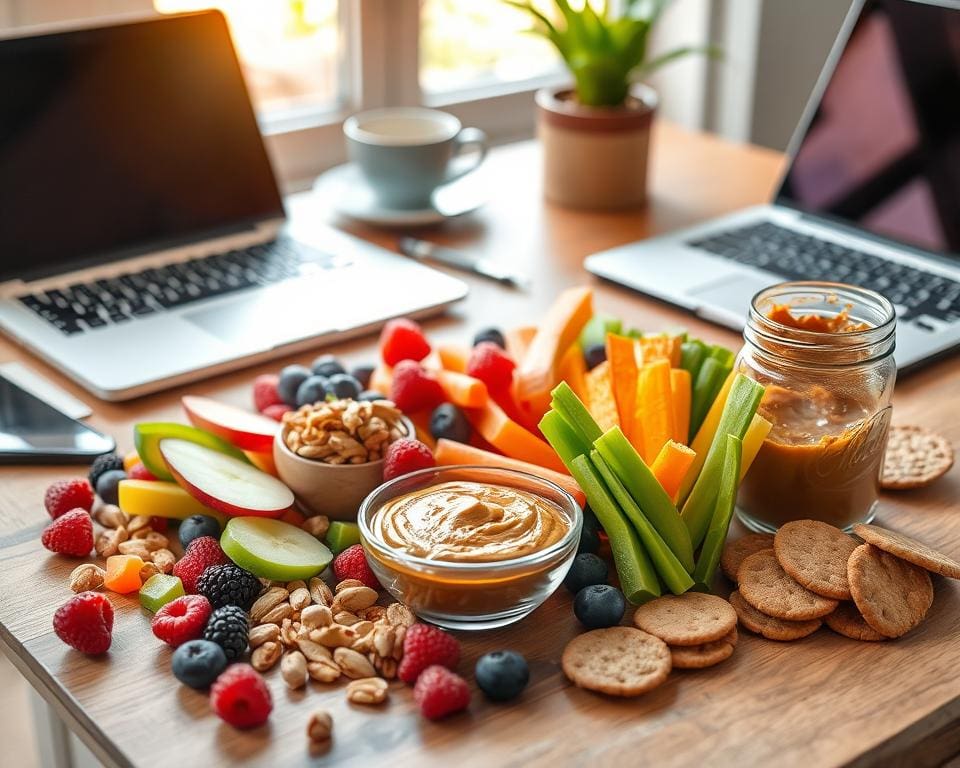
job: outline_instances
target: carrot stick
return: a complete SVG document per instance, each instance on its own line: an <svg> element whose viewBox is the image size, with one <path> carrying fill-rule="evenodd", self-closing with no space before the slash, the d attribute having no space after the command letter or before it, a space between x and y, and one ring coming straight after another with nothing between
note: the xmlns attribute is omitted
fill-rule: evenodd
<svg viewBox="0 0 960 768"><path fill-rule="evenodd" d="M476 408L483 407L488 399L488 392L485 382L465 374L441 369L434 372L448 400L454 404L463 408Z"/></svg>
<svg viewBox="0 0 960 768"><path fill-rule="evenodd" d="M670 372L674 414L674 433L673 438L677 443L686 444L689 438L689 425L692 395L692 378L689 371L679 368L672 368Z"/></svg>
<svg viewBox="0 0 960 768"><path fill-rule="evenodd" d="M429 447L432 451L435 445L435 440L432 435L429 428L430 423L431 411L425 410L412 413L403 414L409 418L414 425L416 432L415 437Z"/></svg>
<svg viewBox="0 0 960 768"><path fill-rule="evenodd" d="M617 409L610 376L609 361L605 361L586 374L585 379L588 396L588 409L603 431L619 424Z"/></svg>
<svg viewBox="0 0 960 768"><path fill-rule="evenodd" d="M642 350L642 363L649 363L661 359L667 359L672 367L680 367L681 338L676 336L657 335L659 336L642 336L638 341Z"/></svg>
<svg viewBox="0 0 960 768"><path fill-rule="evenodd" d="M610 366L610 376L621 429L629 438L632 434L637 390L638 365L637 360L637 343L635 339L615 334L608 334L605 341L607 360Z"/></svg>
<svg viewBox="0 0 960 768"><path fill-rule="evenodd" d="M435 457L437 464L443 466L469 464L508 469L529 473L554 483L572 495L582 507L585 502L585 494L568 474L557 472L535 464L511 458L450 440L442 438L436 442Z"/></svg>
<svg viewBox="0 0 960 768"><path fill-rule="evenodd" d="M437 347L436 352L441 362L442 367L447 370L462 373L466 371L467 362L469 358L470 350L465 348L453 345L445 345Z"/></svg>
<svg viewBox="0 0 960 768"><path fill-rule="evenodd" d="M564 466L555 452L547 443L509 418L494 401L489 400L483 408L475 409L464 409L465 415L478 433L498 450L507 456L561 472L566 471Z"/></svg>
<svg viewBox="0 0 960 768"><path fill-rule="evenodd" d="M507 353L519 367L525 357L528 349L537 331L536 326L523 326L507 331L505 335L506 349Z"/></svg>
<svg viewBox="0 0 960 768"><path fill-rule="evenodd" d="M664 445L651 466L652 472L671 499L675 499L683 480L693 463L696 455L692 449L674 440L670 440Z"/></svg>
<svg viewBox="0 0 960 768"><path fill-rule="evenodd" d="M562 357L558 369L559 380L566 382L582 401L586 403L586 365L582 350L578 344L573 344Z"/></svg>
<svg viewBox="0 0 960 768"><path fill-rule="evenodd" d="M763 444L772 427L772 423L757 412L753 417L745 435L742 446L741 473L740 477L741 481L746 475Z"/></svg>
<svg viewBox="0 0 960 768"><path fill-rule="evenodd" d="M644 449L641 454L648 465L656 458L664 444L673 437L675 431L669 359L661 358L654 362L644 365L637 380L636 419L643 423L643 443Z"/></svg>

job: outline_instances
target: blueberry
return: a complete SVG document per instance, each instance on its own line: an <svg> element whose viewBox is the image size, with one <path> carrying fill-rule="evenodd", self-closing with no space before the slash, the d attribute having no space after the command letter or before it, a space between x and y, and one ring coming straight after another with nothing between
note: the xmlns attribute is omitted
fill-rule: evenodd
<svg viewBox="0 0 960 768"><path fill-rule="evenodd" d="M589 505L583 509L583 521L577 553L594 553L598 552L601 544L599 533L601 529L599 524Z"/></svg>
<svg viewBox="0 0 960 768"><path fill-rule="evenodd" d="M172 670L175 677L182 683L192 688L201 689L209 687L227 666L227 658L222 648L215 643L208 640L196 639L182 644L172 653Z"/></svg>
<svg viewBox="0 0 960 768"><path fill-rule="evenodd" d="M591 370L606 360L606 347L602 344L595 344L587 347L584 351L584 355L587 368Z"/></svg>
<svg viewBox="0 0 960 768"><path fill-rule="evenodd" d="M623 617L626 605L623 593L614 587L604 584L600 584L585 587L578 592L574 601L574 612L577 618L586 628L591 629L603 628L617 625Z"/></svg>
<svg viewBox="0 0 960 768"><path fill-rule="evenodd" d="M118 485L120 481L127 478L126 472L119 469L106 471L98 478L96 486L96 493L102 499L104 503L114 505L118 504Z"/></svg>
<svg viewBox="0 0 960 768"><path fill-rule="evenodd" d="M300 386L311 374L310 370L304 366L300 365L289 365L281 370L277 387L279 395L286 404L292 407L297 407L297 393Z"/></svg>
<svg viewBox="0 0 960 768"><path fill-rule="evenodd" d="M476 346L482 342L486 341L494 343L502 349L507 348L503 334L499 329L491 327L479 331L474 337L472 346Z"/></svg>
<svg viewBox="0 0 960 768"><path fill-rule="evenodd" d="M298 388L296 394L296 406L299 407L307 404L311 404L325 400L329 391L328 386L328 379L322 376L315 375L311 375L302 382Z"/></svg>
<svg viewBox="0 0 960 768"><path fill-rule="evenodd" d="M481 656L476 663L475 676L477 684L489 699L495 701L507 701L519 695L529 682L529 669L525 658L519 653L512 651L495 651Z"/></svg>
<svg viewBox="0 0 960 768"><path fill-rule="evenodd" d="M390 399L384 394L374 390L365 390L360 393L356 399L359 401L367 401L372 402L376 400Z"/></svg>
<svg viewBox="0 0 960 768"><path fill-rule="evenodd" d="M463 443L468 442L471 431L470 424L460 409L451 403L442 403L433 411L430 419L429 428L431 435L436 439L444 438Z"/></svg>
<svg viewBox="0 0 960 768"><path fill-rule="evenodd" d="M329 378L327 388L331 392L339 399L356 399L362 391L362 386L354 377L344 373L333 375Z"/></svg>
<svg viewBox="0 0 960 768"><path fill-rule="evenodd" d="M341 363L333 355L327 354L314 359L311 367L313 375L323 376L328 378L337 374L341 374L345 373L345 369Z"/></svg>
<svg viewBox="0 0 960 768"><path fill-rule="evenodd" d="M180 523L179 530L179 538L182 546L186 549L189 544L195 539L201 536L210 536L218 540L221 532L220 523L213 517L208 515L198 514L185 519Z"/></svg>
<svg viewBox="0 0 960 768"><path fill-rule="evenodd" d="M605 584L608 576L608 567L606 562L596 554L584 553L576 556L564 580L564 584L571 593L578 594L583 588L594 585Z"/></svg>
<svg viewBox="0 0 960 768"><path fill-rule="evenodd" d="M366 389L369 386L372 375L375 368L371 365L362 365L354 367L350 372L350 375L354 377L360 384L362 389Z"/></svg>

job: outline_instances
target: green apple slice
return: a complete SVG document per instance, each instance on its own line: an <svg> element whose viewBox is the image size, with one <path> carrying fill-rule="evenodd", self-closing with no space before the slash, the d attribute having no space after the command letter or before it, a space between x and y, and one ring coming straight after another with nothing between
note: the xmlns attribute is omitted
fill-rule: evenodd
<svg viewBox="0 0 960 768"><path fill-rule="evenodd" d="M159 450L159 442L165 438L173 438L187 441L201 445L249 464L250 463L243 452L226 440L207 431L183 424L168 422L147 422L134 425L134 438L136 451L146 469L159 479L170 481L174 479Z"/></svg>
<svg viewBox="0 0 960 768"><path fill-rule="evenodd" d="M259 517L236 517L228 521L220 540L221 547L226 555L237 565L262 578L285 582L307 579L318 574L325 569L333 557L329 549L306 531L279 520Z"/></svg>
<svg viewBox="0 0 960 768"><path fill-rule="evenodd" d="M361 542L359 527L358 524L340 521L332 521L329 526L325 541L333 553L336 555L353 545Z"/></svg>

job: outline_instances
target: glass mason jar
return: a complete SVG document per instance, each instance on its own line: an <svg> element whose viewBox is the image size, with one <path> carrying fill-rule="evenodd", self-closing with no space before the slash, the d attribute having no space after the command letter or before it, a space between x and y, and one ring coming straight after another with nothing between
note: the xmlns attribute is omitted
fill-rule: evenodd
<svg viewBox="0 0 960 768"><path fill-rule="evenodd" d="M855 523L871 521L875 513L889 425L896 368L894 357L896 316L891 302L876 292L848 285L825 282L790 282L771 287L754 296L744 332L745 343L734 368L767 387L758 412L773 424L740 488L737 513L743 523L751 530L773 532L789 520L818 519L847 530Z"/></svg>

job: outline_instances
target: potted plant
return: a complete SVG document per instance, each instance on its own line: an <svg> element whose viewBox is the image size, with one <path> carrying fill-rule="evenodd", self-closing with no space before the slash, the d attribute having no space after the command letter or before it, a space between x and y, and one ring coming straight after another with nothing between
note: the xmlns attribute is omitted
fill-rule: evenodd
<svg viewBox="0 0 960 768"><path fill-rule="evenodd" d="M534 6L532 0L505 0L509 4L532 15L535 24L531 32L545 36L560 53L575 80L575 88L542 89L535 95L538 108L538 134L544 150L544 190L548 200L565 206L598 209L626 208L642 205L646 199L647 161L651 127L658 101L657 92L638 81L669 62L689 54L711 50L688 45L648 59L648 39L668 0L623 0L615 11L611 0L605 0L599 12L586 0L581 10L574 10L567 0L553 0L558 11L556 22Z"/></svg>

